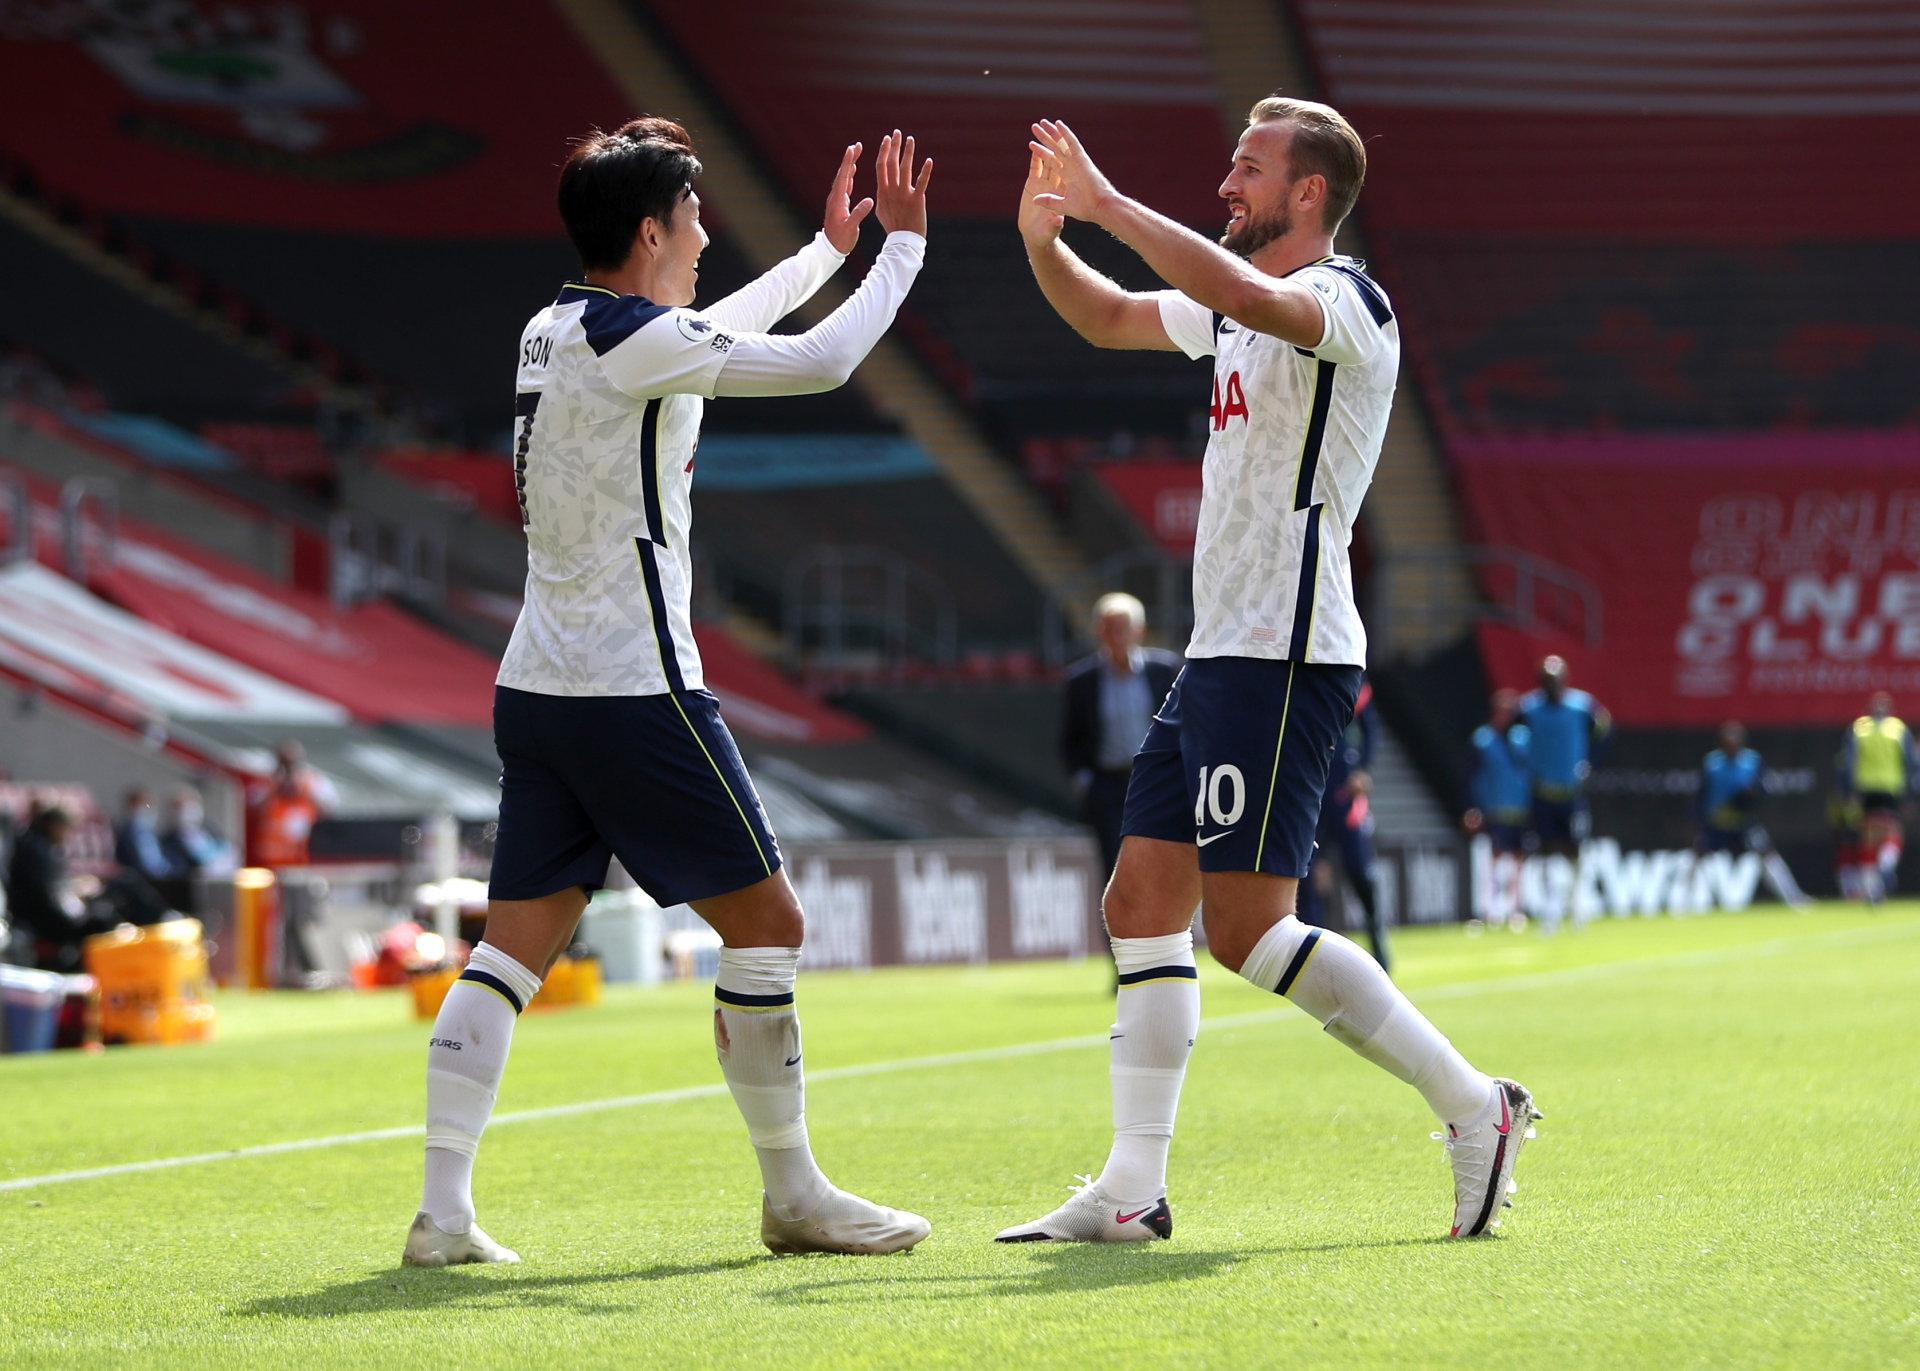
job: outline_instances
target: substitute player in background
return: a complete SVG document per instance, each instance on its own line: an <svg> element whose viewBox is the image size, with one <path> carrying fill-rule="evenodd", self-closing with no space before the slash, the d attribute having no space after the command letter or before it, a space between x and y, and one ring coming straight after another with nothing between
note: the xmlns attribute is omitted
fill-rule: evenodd
<svg viewBox="0 0 1920 1371"><path fill-rule="evenodd" d="M1530 767L1533 779L1533 827L1541 852L1577 858L1580 846L1590 833L1590 818L1584 786L1611 732L1610 714L1588 693L1571 687L1571 671L1563 658L1551 654L1541 661L1539 688L1521 697L1518 706L1518 720L1528 728Z"/></svg>
<svg viewBox="0 0 1920 1371"><path fill-rule="evenodd" d="M1332 897L1337 881L1343 876L1362 908L1372 953L1383 969L1391 971L1390 951L1376 891L1373 837L1376 827L1371 805L1372 767L1380 728L1370 682L1362 680L1351 720L1331 751L1316 834L1317 852L1310 873L1299 886L1297 916L1310 926L1331 927Z"/></svg>
<svg viewBox="0 0 1920 1371"><path fill-rule="evenodd" d="M1111 1061L1115 1140L1104 1170L1057 1211L999 1233L1000 1241L1122 1241L1171 1236L1164 1175L1179 1095L1200 1018L1191 916L1200 902L1214 958L1263 989L1290 998L1353 1050L1419 1089L1442 1122L1455 1176L1452 1233L1478 1235L1496 1222L1536 1109L1526 1089L1475 1070L1357 945L1294 916L1299 880L1308 873L1330 753L1353 714L1367 646L1353 596L1346 546L1378 457L1398 372L1399 336L1390 304L1356 261L1333 254L1333 236L1361 190L1365 148L1337 111L1277 96L1254 105L1221 193L1230 217L1219 247L1115 191L1064 123L1038 123L1018 221L1039 286L1065 321L1098 347L1173 350L1214 359L1212 419L1194 561L1195 624L1185 666L1136 759L1128 794L1121 857L1103 903L1120 979ZM1088 267L1059 240L1065 216L1096 223L1132 247L1173 290L1133 295Z"/></svg>
<svg viewBox="0 0 1920 1371"><path fill-rule="evenodd" d="M911 1248L931 1225L834 1188L812 1159L805 1125L801 1038L793 998L804 920L759 799L703 676L690 621L690 481L704 397L806 394L839 387L887 329L924 259L929 162L912 176L913 139L882 139L876 198L848 207L859 144L848 148L829 194L823 231L796 255L704 312L690 309L705 235L692 183L701 170L684 129L665 119L644 118L580 142L561 171L558 206L586 274L531 320L520 341L515 464L530 558L525 603L498 675L495 722L503 789L486 933L440 1011L430 1038L424 1198L405 1242L404 1261L418 1265L519 1260L476 1226L470 1179L516 1023L615 858L660 904L690 903L724 939L715 989L714 1034L724 1076L746 1121L763 1177L762 1241L774 1252L884 1253ZM855 244L860 220L875 209L888 239L859 289L819 325L796 337L763 333L821 287Z"/></svg>
<svg viewBox="0 0 1920 1371"><path fill-rule="evenodd" d="M1519 908L1519 873L1527 842L1532 806L1532 777L1530 767L1530 736L1527 727L1518 721L1518 692L1504 688L1492 694L1490 720L1472 734L1475 763L1471 784L1471 804L1463 817L1463 826L1470 835L1486 834L1492 850L1488 921L1519 929L1525 927L1526 917Z"/></svg>
<svg viewBox="0 0 1920 1371"><path fill-rule="evenodd" d="M1868 712L1853 723L1843 743L1840 763L1843 786L1859 807L1859 835L1851 882L1843 868L1842 887L1854 889L1871 904L1881 903L1894 889L1903 848L1903 808L1916 780L1920 778L1920 750L1909 727L1892 712L1893 698L1883 690L1870 697Z"/></svg>
<svg viewBox="0 0 1920 1371"><path fill-rule="evenodd" d="M1778 899L1800 910L1811 905L1756 816L1765 792L1765 768L1759 753L1747 745L1747 731L1741 722L1729 720L1720 727L1718 746L1703 759L1696 805L1700 830L1695 849L1700 853L1726 852L1737 856L1750 851L1761 857L1763 873Z"/></svg>

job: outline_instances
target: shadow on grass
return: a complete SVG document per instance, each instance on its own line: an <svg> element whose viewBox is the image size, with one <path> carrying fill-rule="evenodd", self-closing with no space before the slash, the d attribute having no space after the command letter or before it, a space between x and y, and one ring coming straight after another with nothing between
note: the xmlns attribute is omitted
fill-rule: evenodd
<svg viewBox="0 0 1920 1371"><path fill-rule="evenodd" d="M632 1270L544 1276L522 1274L514 1268L460 1267L439 1271L403 1267L311 1292L255 1299L233 1311L240 1317L325 1318L487 1303L520 1307L589 1307L575 1296L587 1288L722 1274L767 1264L763 1255L700 1263L664 1264Z"/></svg>
<svg viewBox="0 0 1920 1371"><path fill-rule="evenodd" d="M521 1267L461 1267L448 1270L392 1269L310 1292L258 1298L234 1309L234 1316L318 1319L462 1307L563 1308L578 1313L615 1313L625 1306L608 1305L604 1297L624 1286L759 1270L777 1282L790 1274L798 1279L756 1293L761 1301L795 1305L858 1302L863 1294L885 1301L916 1300L932 1302L1074 1293L1206 1279L1241 1261L1371 1249L1408 1248L1451 1243L1439 1237L1377 1241L1314 1243L1199 1251L1169 1250L1159 1245L1034 1244L1018 1250L1028 1260L1019 1268L948 1274L920 1274L914 1258L845 1258L822 1255L778 1260L764 1254L698 1263L667 1263L629 1270L536 1275Z"/></svg>
<svg viewBox="0 0 1920 1371"><path fill-rule="evenodd" d="M1021 1246L1030 1260L1025 1269L956 1274L902 1275L898 1266L870 1266L844 1276L811 1280L760 1292L760 1299L787 1304L827 1303L869 1287L888 1300L952 1301L1027 1295L1068 1294L1205 1279L1241 1261L1271 1256L1294 1256L1369 1249L1409 1248L1450 1243L1448 1237L1291 1245L1199 1251L1168 1250L1156 1244L1034 1244Z"/></svg>

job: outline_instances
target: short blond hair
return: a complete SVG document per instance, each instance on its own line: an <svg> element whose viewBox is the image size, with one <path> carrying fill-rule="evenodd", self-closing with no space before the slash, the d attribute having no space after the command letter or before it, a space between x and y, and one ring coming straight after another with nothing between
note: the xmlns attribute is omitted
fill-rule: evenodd
<svg viewBox="0 0 1920 1371"><path fill-rule="evenodd" d="M1349 122L1336 110L1324 104L1275 95L1259 100L1249 112L1248 126L1271 122L1286 122L1294 128L1288 154L1291 172L1296 179L1315 173L1323 176L1327 188L1322 213L1322 228L1332 236L1351 211L1364 183L1367 159L1364 144Z"/></svg>
<svg viewBox="0 0 1920 1371"><path fill-rule="evenodd" d="M1093 618L1096 625L1112 614L1127 614L1136 628L1144 628L1147 620L1145 607L1137 597L1125 592L1112 592L1100 596L1094 607Z"/></svg>

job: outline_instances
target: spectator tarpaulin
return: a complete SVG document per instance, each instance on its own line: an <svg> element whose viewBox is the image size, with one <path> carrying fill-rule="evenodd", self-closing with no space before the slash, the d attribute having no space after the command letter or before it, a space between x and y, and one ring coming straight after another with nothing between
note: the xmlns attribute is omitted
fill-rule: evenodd
<svg viewBox="0 0 1920 1371"><path fill-rule="evenodd" d="M871 732L862 721L809 697L773 668L748 653L725 630L715 625L702 623L694 626L708 689L720 699L723 717L732 731L743 735L779 741L822 743L859 741Z"/></svg>
<svg viewBox="0 0 1920 1371"><path fill-rule="evenodd" d="M340 705L356 719L489 725L496 662L415 619L396 607L378 602L340 611L325 597L276 583L250 568L123 517L115 562L92 575L89 585L116 605L171 633ZM40 556L55 563L62 548L57 517L44 504L36 510ZM42 483L30 482L37 495L45 496Z"/></svg>
<svg viewBox="0 0 1920 1371"><path fill-rule="evenodd" d="M276 723L341 724L349 717L339 705L269 677L112 606L58 574L34 563L21 563L0 572L0 665L17 675L84 701L155 718L270 721Z"/></svg>
<svg viewBox="0 0 1920 1371"><path fill-rule="evenodd" d="M1591 651L1574 633L1530 635L1495 626L1480 635L1491 675L1499 685L1526 686L1548 650L1568 656L1578 685L1591 690L1624 722L1649 725L1711 725L1734 716L1755 724L1837 723L1859 716L1872 690L1890 690L1902 711L1920 710L1920 432L1784 432L1748 435L1461 438L1449 444L1476 541L1517 547L1590 578L1602 594L1603 640Z"/></svg>

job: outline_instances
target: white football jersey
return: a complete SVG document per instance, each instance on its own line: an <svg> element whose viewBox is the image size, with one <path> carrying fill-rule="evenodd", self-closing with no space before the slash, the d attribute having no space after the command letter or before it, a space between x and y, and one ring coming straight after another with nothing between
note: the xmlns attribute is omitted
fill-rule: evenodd
<svg viewBox="0 0 1920 1371"><path fill-rule="evenodd" d="M1327 324L1320 345L1310 350L1245 329L1176 291L1157 292L1161 319L1170 339L1191 357L1215 356L1214 389L1193 568L1194 630L1185 654L1192 658L1232 656L1365 666L1366 636L1354 599L1348 552L1353 526L1378 461L1398 374L1400 335L1387 297L1353 258L1333 257L1289 274L1318 294Z"/></svg>
<svg viewBox="0 0 1920 1371"><path fill-rule="evenodd" d="M592 285L570 284L529 322L522 336L517 381L514 467L529 555L524 604L497 677L497 684L529 692L562 696L644 695L702 688L702 667L691 629L690 488L705 398L720 394L796 394L838 386L885 330L919 267L925 243L917 234L894 233L859 290L828 319L802 336L760 333L818 290L843 259L820 234L801 252L706 311L668 307Z"/></svg>

